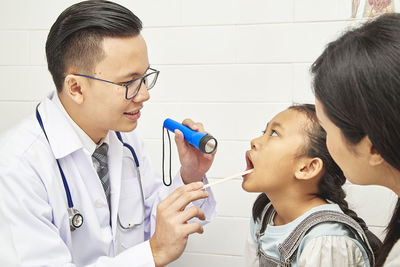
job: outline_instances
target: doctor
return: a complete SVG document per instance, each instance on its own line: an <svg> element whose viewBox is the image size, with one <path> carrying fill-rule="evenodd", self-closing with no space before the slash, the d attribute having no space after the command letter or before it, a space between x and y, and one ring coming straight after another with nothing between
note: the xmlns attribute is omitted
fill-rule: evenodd
<svg viewBox="0 0 400 267"><path fill-rule="evenodd" d="M178 149L181 165L171 187L160 186L160 179L153 171L140 139L135 132L144 102L149 99L149 90L153 88L159 72L150 66L145 42L140 32L142 28L141 21L130 11L115 3L104 1L85 1L71 6L60 15L50 30L46 44L48 68L52 75L57 91L51 94L39 104L34 114L3 135L0 141L0 220L4 226L0 240L0 252L0 266L119 266L163 266L177 259L183 253L189 234L204 232L199 220L209 221L215 214L215 202L210 192L199 190L206 181L205 174L211 166L214 156L201 153L186 143L181 133L177 132L175 139ZM194 130L204 131L203 126L188 119L183 122Z"/></svg>

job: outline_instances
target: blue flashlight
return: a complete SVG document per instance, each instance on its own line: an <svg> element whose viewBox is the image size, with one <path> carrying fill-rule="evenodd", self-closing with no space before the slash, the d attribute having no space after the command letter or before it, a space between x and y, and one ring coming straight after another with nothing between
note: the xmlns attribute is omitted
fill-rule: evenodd
<svg viewBox="0 0 400 267"><path fill-rule="evenodd" d="M183 133L185 140L186 140L193 146L204 153L205 153L209 154L214 152L217 147L217 140L212 136L210 134L198 132L193 130L186 126L171 119L168 118L164 120L163 126L170 131L173 132L177 129L181 131Z"/></svg>

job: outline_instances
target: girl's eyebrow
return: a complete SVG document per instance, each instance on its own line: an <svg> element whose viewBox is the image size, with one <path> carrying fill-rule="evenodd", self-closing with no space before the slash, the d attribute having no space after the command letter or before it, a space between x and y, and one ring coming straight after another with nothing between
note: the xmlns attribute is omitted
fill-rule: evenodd
<svg viewBox="0 0 400 267"><path fill-rule="evenodd" d="M272 123L270 122L267 123L267 129L270 125L271 128L279 128L283 130L284 130L284 127L279 122L273 121Z"/></svg>

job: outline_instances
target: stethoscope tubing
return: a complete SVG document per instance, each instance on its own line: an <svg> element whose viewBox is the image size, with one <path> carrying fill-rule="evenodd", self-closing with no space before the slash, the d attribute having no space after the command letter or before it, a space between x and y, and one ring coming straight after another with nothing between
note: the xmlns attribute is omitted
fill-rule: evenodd
<svg viewBox="0 0 400 267"><path fill-rule="evenodd" d="M121 135L119 131L115 131L116 135L119 140L123 145L125 147L129 149L134 159L137 171L140 187L142 199L143 208L145 210L144 203L144 195L139 167L139 161L135 151L133 147L127 143L124 142ZM74 207L68 183L65 176L58 159L55 157L59 171L60 172L67 199L68 205L69 210L73 210L80 214ZM40 103L36 107L36 117L39 124L50 146L50 143L46 133L42 119L38 110ZM144 217L142 223L138 224L129 225L128 227L123 226L120 221L118 214L117 217L118 223L122 229L126 230L131 229L138 226L142 224L144 220ZM73 228L71 224L71 229L76 230L74 229L78 227L74 227ZM83 220L83 215L82 218Z"/></svg>

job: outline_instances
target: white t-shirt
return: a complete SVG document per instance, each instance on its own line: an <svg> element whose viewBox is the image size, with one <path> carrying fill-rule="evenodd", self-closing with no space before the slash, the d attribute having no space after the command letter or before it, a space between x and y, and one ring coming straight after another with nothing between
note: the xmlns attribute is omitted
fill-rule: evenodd
<svg viewBox="0 0 400 267"><path fill-rule="evenodd" d="M384 264L384 267L396 267L400 266L400 240L398 240L392 248L387 257Z"/></svg>

